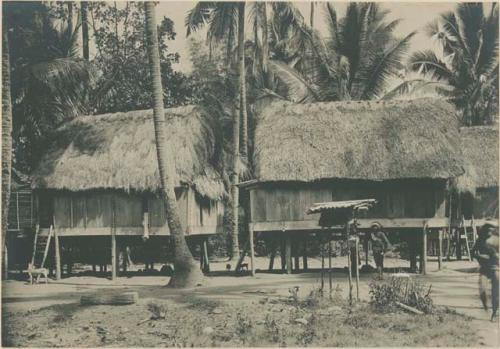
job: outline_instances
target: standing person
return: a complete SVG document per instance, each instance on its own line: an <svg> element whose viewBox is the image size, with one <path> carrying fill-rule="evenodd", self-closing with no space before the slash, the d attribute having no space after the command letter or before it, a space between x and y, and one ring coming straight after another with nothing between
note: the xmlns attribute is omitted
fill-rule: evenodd
<svg viewBox="0 0 500 349"><path fill-rule="evenodd" d="M372 250L374 259L379 276L381 279L383 276L383 267L384 256L387 250L390 246L390 242L388 240L386 236L382 231L382 226L378 222L374 222L371 226L371 234L370 238L372 243Z"/></svg>
<svg viewBox="0 0 500 349"><path fill-rule="evenodd" d="M473 248L472 254L479 264L479 286L480 296L484 309L488 310L487 301L486 286L489 278L491 285L492 313L491 321L497 316L499 297L499 265L498 250L499 246L498 233L498 225L493 222L486 222L481 228L478 235L478 238Z"/></svg>

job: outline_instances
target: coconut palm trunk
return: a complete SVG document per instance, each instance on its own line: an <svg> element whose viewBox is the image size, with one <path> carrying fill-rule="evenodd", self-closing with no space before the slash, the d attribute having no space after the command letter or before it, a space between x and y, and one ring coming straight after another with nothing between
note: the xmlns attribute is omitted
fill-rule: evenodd
<svg viewBox="0 0 500 349"><path fill-rule="evenodd" d="M310 6L310 26L313 30L314 26L314 15L315 5L314 1L311 1Z"/></svg>
<svg viewBox="0 0 500 349"><path fill-rule="evenodd" d="M88 2L86 1L82 1L81 4L81 12L82 34L83 57L85 60L89 60L89 40L88 19Z"/></svg>
<svg viewBox="0 0 500 349"><path fill-rule="evenodd" d="M239 186L238 188L239 180L239 157L240 135L240 116L234 107L233 112L234 117L233 126L233 162L232 195L232 233L231 240L232 244L231 249L231 258L238 260L240 255L239 244Z"/></svg>
<svg viewBox="0 0 500 349"><path fill-rule="evenodd" d="M246 160L248 153L248 124L247 109L246 88L245 51L244 53L245 39L245 2L240 2L238 5L238 48L239 70L239 87L240 103L241 125L241 157Z"/></svg>
<svg viewBox="0 0 500 349"><path fill-rule="evenodd" d="M3 278L7 280L8 276L7 229L8 225L8 215L10 198L11 182L12 150L12 109L10 87L10 63L7 30L3 25L2 60L2 238L3 260Z"/></svg>
<svg viewBox="0 0 500 349"><path fill-rule="evenodd" d="M173 239L174 255L174 266L175 272L168 285L171 287L192 287L197 285L202 279L202 275L189 250L182 229L179 217L174 189L174 183L173 176L175 168L172 152L167 149L167 130L165 122L165 118L163 102L163 92L161 80L160 63L158 44L157 28L155 18L155 4L150 1L145 2L146 36L150 71L152 80L154 125L158 164L163 199L164 201L168 226Z"/></svg>

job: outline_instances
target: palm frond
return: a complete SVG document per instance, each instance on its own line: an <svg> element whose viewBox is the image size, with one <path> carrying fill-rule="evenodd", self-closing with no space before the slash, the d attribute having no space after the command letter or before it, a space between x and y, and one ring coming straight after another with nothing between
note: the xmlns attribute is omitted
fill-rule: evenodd
<svg viewBox="0 0 500 349"><path fill-rule="evenodd" d="M423 73L429 73L433 75L437 80L451 80L453 76L453 72L447 67L445 63L438 58L435 53L430 50L420 51L414 53L409 57L408 62L408 68L412 71Z"/></svg>
<svg viewBox="0 0 500 349"><path fill-rule="evenodd" d="M205 1L199 1L188 13L185 19L185 26L187 30L186 36L188 36L192 33L200 29L207 24L210 18L212 12L215 6L215 2Z"/></svg>
<svg viewBox="0 0 500 349"><path fill-rule="evenodd" d="M287 87L287 99L298 103L302 103L308 101L319 100L315 87L306 81L299 72L282 62L271 60L268 63L270 72Z"/></svg>
<svg viewBox="0 0 500 349"><path fill-rule="evenodd" d="M395 73L396 69L399 68L401 57L407 50L411 39L417 32L413 32L397 42L390 48L384 51L382 54L378 55L374 62L374 66L369 68L370 75L368 79L364 84L365 88L361 99L369 99L379 94L386 83L389 76Z"/></svg>

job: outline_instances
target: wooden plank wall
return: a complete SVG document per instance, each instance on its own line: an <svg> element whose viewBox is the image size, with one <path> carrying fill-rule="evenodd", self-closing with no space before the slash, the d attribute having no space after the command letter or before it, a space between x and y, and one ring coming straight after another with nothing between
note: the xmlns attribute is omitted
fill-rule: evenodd
<svg viewBox="0 0 500 349"><path fill-rule="evenodd" d="M114 199L117 228L143 228L144 211L149 213L149 223L152 228L164 228L168 230L163 200L159 196L152 194L130 194L119 192L97 192L77 193L63 191L53 194L53 211L57 227L64 228L102 228L111 227L112 213L112 203ZM216 227L219 223L222 224L223 212L222 206L215 202L201 197L189 188L176 188L176 195L182 228L186 231L188 227L194 228L199 227ZM213 233L212 228L209 233Z"/></svg>
<svg viewBox="0 0 500 349"><path fill-rule="evenodd" d="M306 215L305 212L313 203L331 201L349 200L367 198L374 198L378 200L378 204L371 210L363 214L362 218L418 218L445 217L444 182L438 184L426 181L421 183L413 182L410 186L403 182L383 183L371 183L367 182L355 183L344 182L335 184L288 185L284 184L259 186L250 189L251 211L251 222L299 221L318 220L319 215Z"/></svg>

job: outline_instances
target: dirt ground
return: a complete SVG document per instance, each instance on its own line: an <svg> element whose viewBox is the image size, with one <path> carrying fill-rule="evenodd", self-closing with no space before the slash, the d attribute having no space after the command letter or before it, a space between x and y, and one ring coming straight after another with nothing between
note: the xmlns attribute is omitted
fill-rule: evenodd
<svg viewBox="0 0 500 349"><path fill-rule="evenodd" d="M47 284L28 285L25 281L5 281L2 287L2 339L5 346L154 346L177 345L218 346L273 345L304 346L308 345L349 346L476 346L499 347L498 321L489 322L490 313L483 310L477 294L477 274L474 262L462 261L445 262L442 270L437 272L437 262L430 260L427 276L414 275L432 286L432 295L436 304L447 306L468 317L422 318L415 322L415 315L404 314L374 315L370 324L365 322L369 318L366 303L369 299L368 285L374 274L360 274L360 302L359 309L346 318L342 310L334 320L314 322L315 314L302 314L303 309L276 302L289 296L291 288L298 287L298 295L303 299L320 284L319 259L309 259L310 272L289 274L258 272L256 276L236 276L225 271L226 262L211 262L211 274L204 279L203 286L188 290L176 290L164 288L170 278L162 276L144 276L120 277L114 281L93 276L73 276L57 282L52 280ZM113 292L120 290L138 291L140 298L139 304L119 307L107 306L83 307L78 304L82 294ZM348 296L347 276L343 269L346 261L343 257L333 259L333 282L340 299ZM167 316L165 321L142 321L152 315L148 309L150 302L159 305L168 314L177 314L173 317ZM318 329L328 330L337 321L334 338L327 337L316 343L311 333ZM389 258L386 263L388 271L395 272L406 266L407 262ZM264 329L271 332L276 342L260 342ZM267 258L257 258L257 269L265 270L269 262ZM447 337L447 333L456 333L457 328L464 336ZM342 309L342 304L328 305L324 307ZM382 329L389 318L392 329ZM194 332L185 333L188 326L195 326ZM231 332L239 332L238 337L228 337ZM197 339L192 342L185 342L190 336ZM342 341L341 338L354 338L355 341ZM394 327L394 320L405 328ZM304 317L306 325L296 321ZM296 342L286 342L293 337ZM340 325L353 322L352 326Z"/></svg>

